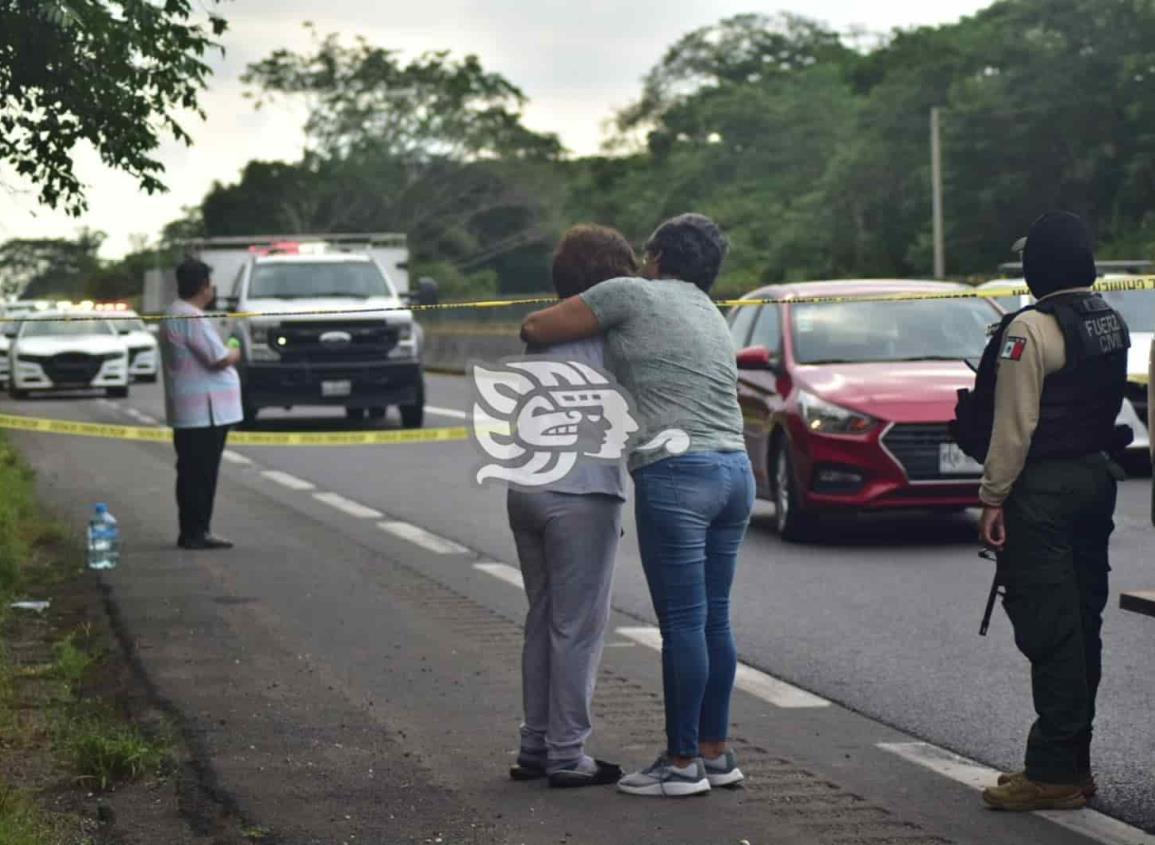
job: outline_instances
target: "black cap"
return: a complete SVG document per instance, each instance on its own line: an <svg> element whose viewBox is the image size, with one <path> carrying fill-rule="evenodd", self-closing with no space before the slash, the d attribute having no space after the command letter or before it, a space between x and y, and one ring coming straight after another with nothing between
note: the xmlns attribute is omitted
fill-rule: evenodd
<svg viewBox="0 0 1155 845"><path fill-rule="evenodd" d="M1038 298L1059 290L1093 286L1097 277L1091 234L1084 222L1076 215L1069 212L1047 212L1033 223L1026 237L1016 242L1013 249L1022 251L1024 277L1032 293Z"/></svg>

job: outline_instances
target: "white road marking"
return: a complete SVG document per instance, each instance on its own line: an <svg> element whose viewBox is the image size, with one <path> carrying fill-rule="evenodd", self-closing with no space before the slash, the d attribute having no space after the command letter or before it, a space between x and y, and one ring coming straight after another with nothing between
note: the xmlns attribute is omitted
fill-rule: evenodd
<svg viewBox="0 0 1155 845"><path fill-rule="evenodd" d="M97 403L110 408L119 408L119 404L111 399L105 398L98 398Z"/></svg>
<svg viewBox="0 0 1155 845"><path fill-rule="evenodd" d="M314 493L314 498L326 504L351 516L359 518L381 518L383 513L333 492Z"/></svg>
<svg viewBox="0 0 1155 845"><path fill-rule="evenodd" d="M519 588L524 588L524 583L522 574L520 570L508 564L495 562L474 563L473 568L486 573Z"/></svg>
<svg viewBox="0 0 1155 845"><path fill-rule="evenodd" d="M425 411L435 415L460 419L468 419L469 415L465 412L454 409L425 405Z"/></svg>
<svg viewBox="0 0 1155 845"><path fill-rule="evenodd" d="M379 528L387 532L438 554L464 554L469 553L469 549L454 542L433 534L418 526L398 521L387 521L378 524Z"/></svg>
<svg viewBox="0 0 1155 845"><path fill-rule="evenodd" d="M301 491L314 489L315 485L310 482L287 473L276 470L268 470L261 473L264 477L276 483L293 490Z"/></svg>
<svg viewBox="0 0 1155 845"><path fill-rule="evenodd" d="M126 414L136 420L145 424L151 425L155 425L159 422L157 419L135 408L125 408Z"/></svg>
<svg viewBox="0 0 1155 845"><path fill-rule="evenodd" d="M222 452L222 458L231 463L239 465L254 465L253 461L244 455L227 449Z"/></svg>
<svg viewBox="0 0 1155 845"><path fill-rule="evenodd" d="M901 743L878 743L878 748L976 790L995 785L999 771L925 742L905 742ZM1155 845L1155 836L1093 810L1085 809L1080 811L1039 811L1034 814L1072 831L1107 845Z"/></svg>
<svg viewBox="0 0 1155 845"><path fill-rule="evenodd" d="M793 709L810 708L821 708L830 706L830 702L820 697L778 679L743 663L738 663L735 687L777 707ZM662 646L661 634L658 628L651 626L640 627L618 627L617 633L646 646L660 651Z"/></svg>

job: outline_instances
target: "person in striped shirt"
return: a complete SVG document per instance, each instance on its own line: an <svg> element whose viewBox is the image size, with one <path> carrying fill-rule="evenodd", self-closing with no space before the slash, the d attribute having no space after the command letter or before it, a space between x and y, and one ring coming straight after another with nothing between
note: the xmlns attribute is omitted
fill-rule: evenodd
<svg viewBox="0 0 1155 845"><path fill-rule="evenodd" d="M176 454L176 495L179 514L179 548L191 550L231 549L232 543L213 534L210 529L220 464L230 427L243 419L240 381L236 368L241 352L226 347L212 321L204 318L204 309L217 299L209 265L189 257L176 268L178 298L168 309L160 329L167 421L173 431Z"/></svg>

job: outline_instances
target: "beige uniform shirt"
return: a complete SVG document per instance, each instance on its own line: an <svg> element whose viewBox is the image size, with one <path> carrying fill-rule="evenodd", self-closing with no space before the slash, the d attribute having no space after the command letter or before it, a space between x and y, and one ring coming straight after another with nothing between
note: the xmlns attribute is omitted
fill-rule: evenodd
<svg viewBox="0 0 1155 845"><path fill-rule="evenodd" d="M1036 311L1027 311L1013 321L1006 332L998 363L993 431L980 489L980 498L985 505L1001 506L1010 493L1025 464L1038 421L1044 378L1064 368L1066 362L1065 341L1057 320L1053 316ZM1042 299L1074 292L1087 292L1089 288L1074 288L1053 293Z"/></svg>

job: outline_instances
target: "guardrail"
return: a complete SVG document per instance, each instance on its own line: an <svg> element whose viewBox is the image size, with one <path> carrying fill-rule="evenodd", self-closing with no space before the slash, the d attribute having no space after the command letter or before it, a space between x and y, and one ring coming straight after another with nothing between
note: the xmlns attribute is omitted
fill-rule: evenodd
<svg viewBox="0 0 1155 845"><path fill-rule="evenodd" d="M424 363L427 369L463 373L471 360L494 360L523 354L524 345L518 337L522 318L542 305L516 305L510 307L476 311L454 310L419 313L418 320L424 332Z"/></svg>

